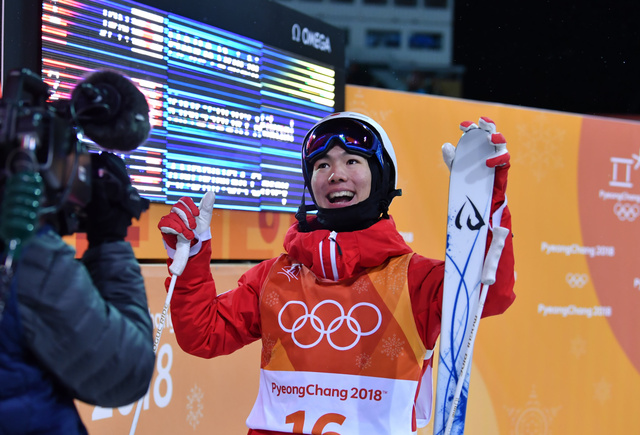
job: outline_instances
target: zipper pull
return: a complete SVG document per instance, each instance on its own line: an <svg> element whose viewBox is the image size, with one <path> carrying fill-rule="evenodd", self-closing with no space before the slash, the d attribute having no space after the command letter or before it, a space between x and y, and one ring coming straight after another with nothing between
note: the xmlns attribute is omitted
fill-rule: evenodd
<svg viewBox="0 0 640 435"><path fill-rule="evenodd" d="M338 234L336 231L331 231L330 235L329 236L329 240L336 244L338 251L339 254L342 255L342 252L340 246L337 241L336 239Z"/></svg>

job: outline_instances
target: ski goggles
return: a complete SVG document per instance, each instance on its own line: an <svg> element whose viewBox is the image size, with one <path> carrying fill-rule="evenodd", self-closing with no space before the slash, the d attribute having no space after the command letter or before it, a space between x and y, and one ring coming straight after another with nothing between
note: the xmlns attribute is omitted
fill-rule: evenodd
<svg viewBox="0 0 640 435"><path fill-rule="evenodd" d="M329 146L341 145L349 152L362 155L368 158L375 155L381 166L384 168L383 153L383 146L377 135L365 124L357 120L346 118L337 118L323 123L314 128L307 136L302 148L303 160L309 163L326 152Z"/></svg>

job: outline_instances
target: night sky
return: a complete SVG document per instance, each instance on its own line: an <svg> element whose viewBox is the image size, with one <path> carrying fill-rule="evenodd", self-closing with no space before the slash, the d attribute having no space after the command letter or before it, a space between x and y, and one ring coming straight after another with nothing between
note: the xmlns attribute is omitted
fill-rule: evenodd
<svg viewBox="0 0 640 435"><path fill-rule="evenodd" d="M633 2L598 1L584 2L562 0L550 1L495 1L457 0L455 8L454 31L454 64L465 66L463 98L586 114L640 114L640 4Z"/></svg>

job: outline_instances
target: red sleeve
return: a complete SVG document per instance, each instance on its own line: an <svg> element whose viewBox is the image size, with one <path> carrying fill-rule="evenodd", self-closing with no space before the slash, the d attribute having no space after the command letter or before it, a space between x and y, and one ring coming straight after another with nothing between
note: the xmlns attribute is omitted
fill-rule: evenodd
<svg viewBox="0 0 640 435"><path fill-rule="evenodd" d="M501 254L496 273L496 280L494 284L490 286L488 290L482 317L486 317L501 314L514 302L516 296L514 292L515 277L514 274L514 264L513 237L511 231L511 215L507 206L503 212L501 226L510 230L510 232L505 241L505 245ZM492 234L489 230L487 245L487 250L492 240Z"/></svg>
<svg viewBox="0 0 640 435"><path fill-rule="evenodd" d="M483 311L483 317L491 316L501 314L515 301L514 284L515 284L514 267L513 235L510 210L506 204L507 200L506 194L507 184L507 176L510 163L496 168L492 200L492 225L509 229L509 233L505 241L505 245L502 251L498 265L495 283L489 287L485 304ZM502 207L501 222L493 222L494 213ZM492 232L489 230L486 247L488 251L492 240Z"/></svg>
<svg viewBox="0 0 640 435"><path fill-rule="evenodd" d="M428 350L434 349L441 327L442 288L444 277L444 261L430 259L414 253L409 265L408 276L408 283L415 322L423 343Z"/></svg>
<svg viewBox="0 0 640 435"><path fill-rule="evenodd" d="M260 263L247 271L238 281L238 287L218 295L210 269L211 248L210 241L205 241L199 253L189 259L182 275L177 278L171 302L171 315L177 342L184 351L195 356L206 358L229 354L261 337L260 328L259 299L262 285L275 259L268 260ZM165 281L165 287L169 288L171 277Z"/></svg>

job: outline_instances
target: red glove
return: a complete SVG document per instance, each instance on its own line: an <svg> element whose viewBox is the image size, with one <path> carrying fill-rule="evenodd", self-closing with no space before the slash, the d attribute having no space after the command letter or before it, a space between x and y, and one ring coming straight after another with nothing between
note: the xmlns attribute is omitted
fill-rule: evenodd
<svg viewBox="0 0 640 435"><path fill-rule="evenodd" d="M495 148L495 153L486 159L486 164L488 167L495 168L495 173L493 191L493 201L491 213L492 219L492 225L501 226L502 213L506 205L507 172L510 166L510 155L507 150L506 145L506 140L501 133L496 132L496 127L494 121L486 117L481 117L477 125L470 121L465 121L460 124L460 129L465 133L471 129L480 128L488 133L487 138ZM445 143L442 147L443 160L450 170L455 154L455 147L450 143Z"/></svg>
<svg viewBox="0 0 640 435"><path fill-rule="evenodd" d="M213 207L215 200L215 194L210 191L204 195L199 208L190 197L181 197L174 205L169 213L161 218L158 225L170 257L173 258L173 253L176 249L178 237L190 242L191 247L211 238L210 229L210 225ZM199 251L199 246L195 253L193 249L189 256L193 255Z"/></svg>
<svg viewBox="0 0 640 435"><path fill-rule="evenodd" d="M177 236L180 234L187 240L191 241L192 245L195 243L195 233L196 223L195 218L201 213L191 198L187 197L182 197L174 205L169 213L161 218L158 224L158 227L162 233L163 240L168 247L175 249L177 244Z"/></svg>
<svg viewBox="0 0 640 435"><path fill-rule="evenodd" d="M488 167L495 168L495 174L493 190L492 219L492 225L497 226L501 226L502 211L506 204L506 194L508 170L510 167L510 155L506 147L506 140L501 133L497 133L495 124L490 118L482 117L479 122L479 126L490 134L489 139L495 147L495 154L487 159L486 163ZM493 218L500 218L499 219L496 223Z"/></svg>
<svg viewBox="0 0 640 435"><path fill-rule="evenodd" d="M510 156L506 148L506 140L502 134L497 132L495 124L489 117L480 117L478 125L470 121L463 121L459 127L465 133L470 130L476 128L480 128L489 133L488 139L495 148L495 154L487 159L486 163L488 167L496 168L496 175L500 167L507 166L503 169L507 169L510 158ZM443 160L450 170L455 154L455 147L450 143L445 143L442 148Z"/></svg>
<svg viewBox="0 0 640 435"><path fill-rule="evenodd" d="M510 160L510 155L506 148L506 140L502 134L496 131L495 123L489 118L485 117L481 117L479 121L479 127L491 134L489 139L496 149L495 155L487 159L486 163L489 168L496 168L496 173L499 168L508 164Z"/></svg>

